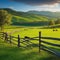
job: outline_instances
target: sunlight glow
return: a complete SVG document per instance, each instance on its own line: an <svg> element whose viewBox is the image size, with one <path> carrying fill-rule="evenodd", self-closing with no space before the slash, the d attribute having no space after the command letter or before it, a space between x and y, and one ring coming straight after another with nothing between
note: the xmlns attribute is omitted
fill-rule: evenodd
<svg viewBox="0 0 60 60"><path fill-rule="evenodd" d="M37 6L39 7L35 10L42 11L46 11L57 12L55 11L59 12L60 10L59 5L60 4L56 3L52 5L47 5Z"/></svg>

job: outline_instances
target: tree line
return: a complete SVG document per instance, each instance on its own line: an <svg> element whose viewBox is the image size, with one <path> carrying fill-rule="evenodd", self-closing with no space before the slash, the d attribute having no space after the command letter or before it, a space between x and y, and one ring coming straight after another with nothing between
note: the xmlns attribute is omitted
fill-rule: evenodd
<svg viewBox="0 0 60 60"><path fill-rule="evenodd" d="M51 20L49 21L49 25L52 25L50 26L60 24L60 19L55 20L57 21L53 20Z"/></svg>

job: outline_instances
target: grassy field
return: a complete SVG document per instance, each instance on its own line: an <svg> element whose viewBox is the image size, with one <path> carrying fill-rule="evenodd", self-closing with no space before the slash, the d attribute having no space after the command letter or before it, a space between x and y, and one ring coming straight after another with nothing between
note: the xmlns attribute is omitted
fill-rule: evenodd
<svg viewBox="0 0 60 60"><path fill-rule="evenodd" d="M42 36L47 37L45 36L50 37L55 37L60 38L60 28L54 28L58 30L59 31L53 31L53 29L44 29L41 27L23 27L25 26L21 27L17 27L16 25L16 27L12 26L14 27L5 28L7 29L3 30L9 34L14 35L12 36L17 36L18 34L22 37L27 36L31 37L35 37L38 36L38 35L41 30Z"/></svg>
<svg viewBox="0 0 60 60"><path fill-rule="evenodd" d="M49 37L60 38L60 28L56 28L54 29L57 30L55 29L59 30L57 31L53 31L53 29L42 29L42 27L17 27L19 28L12 27L12 29L6 29L5 32L9 32L7 33L13 35L11 36L16 36L16 38L19 34L21 38L25 37L26 36L33 38L31 37L38 37L39 35L40 30L41 32L41 36L44 37ZM57 44L60 44L60 41L57 41L44 39L45 41ZM51 46L51 47L56 48L58 47ZM39 41L34 41L34 43L35 43ZM59 49L60 51L60 48L58 48ZM11 28L11 27L10 26L10 28Z"/></svg>
<svg viewBox="0 0 60 60"><path fill-rule="evenodd" d="M19 48L18 47L11 44L11 45L7 43L0 39L0 60L60 60L60 58L57 57L51 54L50 54L47 52L41 50L40 54L38 51L38 47L34 47L33 49L27 48L29 49ZM5 28L5 30L4 31L8 33L10 35L11 33L12 36L16 36L16 38L19 33L20 37L28 36L31 37L38 37L39 35L39 31L43 32L42 33L42 36L45 37L53 37L60 38L60 34L59 36L60 32L60 28L55 28L59 31L53 31L53 29L43 29L40 27L23 27L25 26L21 27L17 27L16 25L16 27L12 26L14 27ZM45 41L53 43L60 44L60 41L49 40L45 40ZM60 48L47 45L45 46L48 46L59 51L60 51ZM34 41L32 42L36 43L36 41Z"/></svg>

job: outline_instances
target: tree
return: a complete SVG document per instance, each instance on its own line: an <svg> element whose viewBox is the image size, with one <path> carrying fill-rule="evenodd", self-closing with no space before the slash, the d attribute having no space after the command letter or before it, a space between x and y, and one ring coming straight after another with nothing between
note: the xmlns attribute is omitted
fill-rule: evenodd
<svg viewBox="0 0 60 60"><path fill-rule="evenodd" d="M11 21L12 15L8 13L8 12L4 10L0 10L0 26L1 30L3 30L5 25L5 24L9 24Z"/></svg>
<svg viewBox="0 0 60 60"><path fill-rule="evenodd" d="M53 32L54 30L55 21L54 20L50 20L49 22L49 26L53 28Z"/></svg>
<svg viewBox="0 0 60 60"><path fill-rule="evenodd" d="M59 19L54 23L59 24L60 24L60 19Z"/></svg>
<svg viewBox="0 0 60 60"><path fill-rule="evenodd" d="M55 25L55 21L51 20L50 22L49 20L49 25L51 26Z"/></svg>

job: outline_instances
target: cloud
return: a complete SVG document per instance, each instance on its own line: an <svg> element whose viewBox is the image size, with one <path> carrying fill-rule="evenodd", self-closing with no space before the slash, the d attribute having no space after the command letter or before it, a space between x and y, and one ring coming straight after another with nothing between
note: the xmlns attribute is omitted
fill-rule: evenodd
<svg viewBox="0 0 60 60"><path fill-rule="evenodd" d="M60 3L60 0L14 0L12 1L20 2L31 5L49 5L53 4Z"/></svg>

